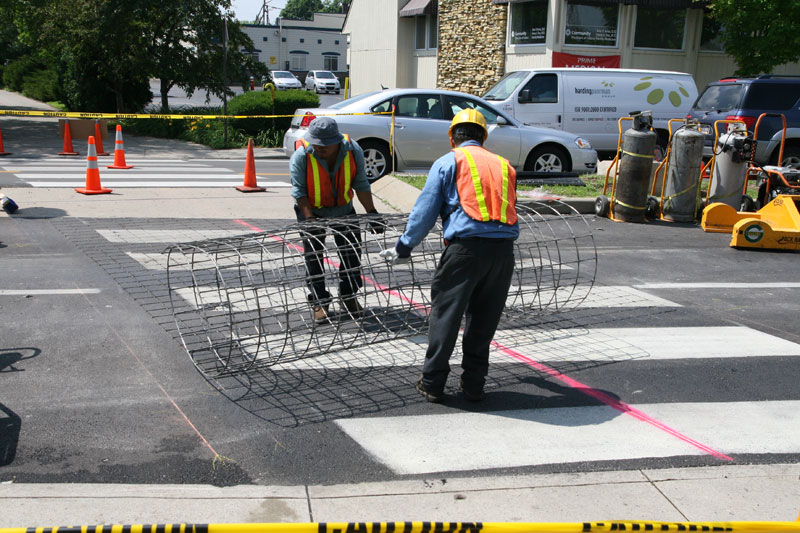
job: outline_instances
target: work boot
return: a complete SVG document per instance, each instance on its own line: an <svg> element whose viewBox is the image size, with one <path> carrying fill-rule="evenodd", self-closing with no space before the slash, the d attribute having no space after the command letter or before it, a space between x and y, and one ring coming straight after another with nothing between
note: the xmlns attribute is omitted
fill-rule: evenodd
<svg viewBox="0 0 800 533"><path fill-rule="evenodd" d="M341 302L353 319L354 318L361 318L364 312L363 308L360 304L355 296L341 297Z"/></svg>
<svg viewBox="0 0 800 533"><path fill-rule="evenodd" d="M328 313L329 305L325 304L326 305L315 305L313 308L313 318L316 323L324 323L329 321Z"/></svg>
<svg viewBox="0 0 800 533"><path fill-rule="evenodd" d="M427 390L426 389L421 377L416 383L416 389L428 402L433 403L441 403L444 398L444 393L434 393Z"/></svg>
<svg viewBox="0 0 800 533"><path fill-rule="evenodd" d="M464 396L468 401L475 402L479 402L485 398L485 393L481 390L473 390L465 389L463 379L459 378L458 390L462 392Z"/></svg>

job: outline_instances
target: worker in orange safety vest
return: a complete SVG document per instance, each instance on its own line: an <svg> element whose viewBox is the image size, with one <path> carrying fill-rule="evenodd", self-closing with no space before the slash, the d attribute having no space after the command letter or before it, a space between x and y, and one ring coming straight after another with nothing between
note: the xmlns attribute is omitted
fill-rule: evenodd
<svg viewBox="0 0 800 533"><path fill-rule="evenodd" d="M339 299L344 311L355 319L363 317L363 307L355 295L362 286L360 255L362 239L359 222L352 217L356 214L352 200L356 195L367 213L377 214L366 173L363 151L354 140L340 133L336 121L329 117L317 117L310 124L304 138L299 141L290 160L291 195L295 200L295 211L298 221L312 221L316 219L342 219L341 223L319 224L306 224L302 232L309 291L308 299L316 323L328 322L332 297L326 286L323 267L326 232L330 229L339 254ZM370 229L374 232L380 232L383 225L371 222Z"/></svg>
<svg viewBox="0 0 800 533"><path fill-rule="evenodd" d="M416 385L418 392L431 402L442 402L450 368L449 361L459 334L462 318L466 315L462 346L463 356L459 388L468 401L481 401L484 396L484 388L489 365L489 348L503 311L514 269L514 242L519 235L516 210L516 172L507 160L483 148L488 132L486 120L477 109L466 108L454 115L449 131L450 142L453 150L436 161L430 170L425 185L412 210L405 230L393 248L382 251L380 255L392 264L409 260L412 249L421 242L441 216L443 225L443 236L447 245L438 265L431 288L432 309L429 318L429 342L421 376Z"/></svg>

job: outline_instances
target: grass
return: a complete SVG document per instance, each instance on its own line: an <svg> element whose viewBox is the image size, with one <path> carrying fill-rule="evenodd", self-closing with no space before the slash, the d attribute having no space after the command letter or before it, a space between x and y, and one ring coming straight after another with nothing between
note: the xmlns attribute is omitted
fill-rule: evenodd
<svg viewBox="0 0 800 533"><path fill-rule="evenodd" d="M581 179L587 186L575 186L555 185L545 186L519 185L517 189L521 191L532 190L536 190L546 194L564 197L595 197L602 193L603 185L606 175L594 174L581 176ZM423 189L427 175L399 175L395 174L394 177L419 189Z"/></svg>

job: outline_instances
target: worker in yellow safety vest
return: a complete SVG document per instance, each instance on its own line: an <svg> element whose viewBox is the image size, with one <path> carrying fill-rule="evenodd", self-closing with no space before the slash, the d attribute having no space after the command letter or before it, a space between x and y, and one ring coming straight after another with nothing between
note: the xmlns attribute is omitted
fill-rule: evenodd
<svg viewBox="0 0 800 533"><path fill-rule="evenodd" d="M416 384L417 390L430 402L442 402L450 368L449 361L459 334L462 318L467 315L463 336L463 357L459 388L468 401L480 401L484 396L484 388L489 365L489 348L504 308L514 269L514 242L519 235L516 210L516 172L507 160L483 148L488 132L486 120L478 110L467 108L454 115L449 131L450 141L453 150L436 161L430 170L425 185L412 210L405 230L393 248L382 251L380 255L392 264L409 260L412 249L421 242L440 216L443 222L443 236L447 246L440 260L431 288L432 309L429 318L429 342L421 377Z"/></svg>
<svg viewBox="0 0 800 533"><path fill-rule="evenodd" d="M363 284L361 276L361 234L352 200L355 194L367 213L377 213L366 174L363 151L356 142L341 134L334 119L327 117L317 117L310 123L306 134L297 144L296 149L290 160L291 195L295 200L294 208L298 221L312 221L316 219L342 219L324 224L306 224L301 233L303 242L309 292L308 297L314 320L318 323L328 322L332 297L326 286L323 266L326 234L329 229L333 235L339 257L339 299L344 311L353 318L361 318L364 309L355 295ZM370 228L376 232L383 227L379 224L370 224Z"/></svg>

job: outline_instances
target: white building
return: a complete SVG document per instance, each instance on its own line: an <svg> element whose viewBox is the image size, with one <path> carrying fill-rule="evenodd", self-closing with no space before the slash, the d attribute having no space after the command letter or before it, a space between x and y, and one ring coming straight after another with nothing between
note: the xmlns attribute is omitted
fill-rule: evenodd
<svg viewBox="0 0 800 533"><path fill-rule="evenodd" d="M522 68L547 68L557 66L599 66L680 71L691 73L701 91L708 82L732 75L737 68L733 59L722 51L717 36L718 29L703 11L702 3L690 0L353 0L343 30L350 38L350 81L353 95L386 87L453 88L481 95L506 72ZM796 63L774 69L774 73L797 73L800 69Z"/></svg>
<svg viewBox="0 0 800 533"><path fill-rule="evenodd" d="M345 14L315 13L312 21L280 19L273 25L242 24L242 29L253 41L259 60L264 63L272 70L291 70L302 80L308 70L328 70L341 75L346 75L348 67L347 60L347 37L341 33Z"/></svg>

